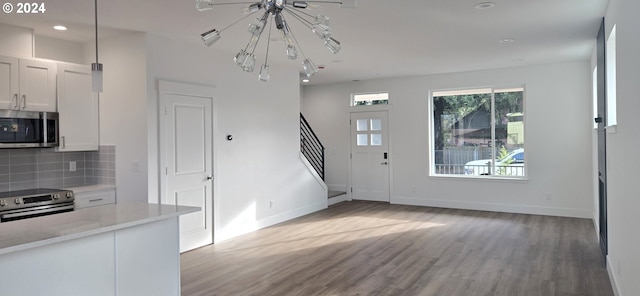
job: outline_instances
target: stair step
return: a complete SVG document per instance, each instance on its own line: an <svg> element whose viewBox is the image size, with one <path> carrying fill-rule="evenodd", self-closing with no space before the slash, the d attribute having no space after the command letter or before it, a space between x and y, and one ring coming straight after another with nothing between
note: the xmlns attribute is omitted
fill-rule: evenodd
<svg viewBox="0 0 640 296"><path fill-rule="evenodd" d="M328 198L331 198L339 196L346 194L346 192L342 191L328 191Z"/></svg>

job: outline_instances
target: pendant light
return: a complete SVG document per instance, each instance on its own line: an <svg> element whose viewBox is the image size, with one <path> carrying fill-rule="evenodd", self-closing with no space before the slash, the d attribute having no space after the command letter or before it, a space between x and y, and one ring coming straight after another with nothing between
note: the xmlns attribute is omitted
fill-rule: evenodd
<svg viewBox="0 0 640 296"><path fill-rule="evenodd" d="M98 62L98 31L97 4L97 0L94 1L95 5L95 42L96 58L96 62L91 64L92 74L92 90L95 92L103 92L103 65Z"/></svg>

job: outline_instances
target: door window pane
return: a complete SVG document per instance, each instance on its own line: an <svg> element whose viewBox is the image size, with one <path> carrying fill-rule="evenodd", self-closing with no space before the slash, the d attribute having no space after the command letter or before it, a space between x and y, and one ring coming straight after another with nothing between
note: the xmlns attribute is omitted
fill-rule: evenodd
<svg viewBox="0 0 640 296"><path fill-rule="evenodd" d="M371 146L381 146L382 144L382 134L371 134Z"/></svg>
<svg viewBox="0 0 640 296"><path fill-rule="evenodd" d="M368 134L357 134L357 146L367 146L368 144Z"/></svg>
<svg viewBox="0 0 640 296"><path fill-rule="evenodd" d="M366 119L358 119L357 121L357 125L356 130L359 131L367 131L368 129L368 120Z"/></svg>
<svg viewBox="0 0 640 296"><path fill-rule="evenodd" d="M382 120L380 119L371 119L371 130L374 131L378 131L382 130Z"/></svg>

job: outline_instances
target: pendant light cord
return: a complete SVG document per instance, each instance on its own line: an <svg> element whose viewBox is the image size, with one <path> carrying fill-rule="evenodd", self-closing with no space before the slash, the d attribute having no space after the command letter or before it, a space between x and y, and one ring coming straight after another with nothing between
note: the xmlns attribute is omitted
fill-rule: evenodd
<svg viewBox="0 0 640 296"><path fill-rule="evenodd" d="M96 64L98 64L98 25L97 10L98 12L97 5L97 0L94 1L95 5L95 32L96 54Z"/></svg>

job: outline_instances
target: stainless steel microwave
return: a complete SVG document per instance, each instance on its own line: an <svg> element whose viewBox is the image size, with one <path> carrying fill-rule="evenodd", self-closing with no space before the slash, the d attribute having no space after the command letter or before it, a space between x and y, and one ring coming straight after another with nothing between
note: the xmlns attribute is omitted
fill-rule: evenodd
<svg viewBox="0 0 640 296"><path fill-rule="evenodd" d="M39 112L27 111L5 110L0 110L0 148L20 148L43 147L54 147L58 146L58 138L59 116L57 112Z"/></svg>

